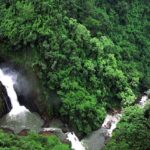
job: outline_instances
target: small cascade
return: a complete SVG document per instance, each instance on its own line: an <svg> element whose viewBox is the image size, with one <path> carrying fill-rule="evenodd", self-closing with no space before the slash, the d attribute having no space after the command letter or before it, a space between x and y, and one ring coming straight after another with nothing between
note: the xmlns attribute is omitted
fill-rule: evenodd
<svg viewBox="0 0 150 150"><path fill-rule="evenodd" d="M73 131L73 133L69 132L65 134L67 135L67 139L68 140L70 141L72 146L72 150L85 150L84 146L82 144L74 133Z"/></svg>
<svg viewBox="0 0 150 150"><path fill-rule="evenodd" d="M57 136L58 138L59 136L60 141L65 142L65 143L68 142L66 134L63 132L61 128L53 127L50 127L46 128L42 128L40 132L40 133L44 133L48 134L51 133Z"/></svg>
<svg viewBox="0 0 150 150"><path fill-rule="evenodd" d="M107 114L105 119L102 125L98 130L94 131L89 135L83 139L82 138L82 142L87 148L87 150L99 150L103 149L104 146L107 141L107 139L111 138L112 136L113 131L116 129L117 125L120 120L122 116L122 113L124 112L112 112L111 114ZM148 100L148 96L146 95L147 94L143 95L138 103L138 106L142 108L145 106Z"/></svg>
<svg viewBox="0 0 150 150"><path fill-rule="evenodd" d="M94 131L89 135L82 140L83 144L87 147L87 150L99 150L103 148L105 144L106 140L112 136L112 133L116 127L118 122L120 121L122 115L120 114L122 113L116 112L115 113L109 114L107 114L105 119L102 125L98 130Z"/></svg>
<svg viewBox="0 0 150 150"><path fill-rule="evenodd" d="M29 112L29 110L25 107L20 105L18 101L17 95L14 89L15 80L14 80L14 76L13 76L10 74L5 74L1 68L0 70L0 80L3 85L4 86L5 86L8 96L10 99L12 107L11 111L9 113L10 116L14 116L20 113L25 112ZM15 77L16 80L17 77Z"/></svg>
<svg viewBox="0 0 150 150"><path fill-rule="evenodd" d="M145 95L143 96L142 96L141 100L139 102L139 106L144 107L148 99L148 97L149 96Z"/></svg>
<svg viewBox="0 0 150 150"><path fill-rule="evenodd" d="M122 116L122 114L121 113L117 113L115 114L107 114L106 118L105 119L103 125L102 123L102 128L106 129L107 132L105 134L106 136L111 137L112 137L112 133L113 131L117 126L117 124L120 120Z"/></svg>

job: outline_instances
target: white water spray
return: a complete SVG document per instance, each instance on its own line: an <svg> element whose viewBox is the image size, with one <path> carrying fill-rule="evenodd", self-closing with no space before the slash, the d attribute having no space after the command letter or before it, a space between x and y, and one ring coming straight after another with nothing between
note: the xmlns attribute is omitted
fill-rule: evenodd
<svg viewBox="0 0 150 150"><path fill-rule="evenodd" d="M149 96L146 95L142 96L142 97L140 101L139 100L139 105L142 107L144 107L148 99L148 97Z"/></svg>
<svg viewBox="0 0 150 150"><path fill-rule="evenodd" d="M16 115L24 112L28 112L29 110L25 107L20 105L18 101L17 95L14 89L14 85L16 81L17 76L15 77L11 74L5 74L1 68L0 70L0 80L3 85L4 86L5 86L8 96L10 99L12 107L12 109L9 113L10 116L16 116Z"/></svg>
<svg viewBox="0 0 150 150"><path fill-rule="evenodd" d="M106 135L106 136L111 137L112 137L112 133L116 128L116 127L122 116L122 114L121 113L117 113L113 115L107 114L107 115L102 125L103 128L107 129L106 132L107 130Z"/></svg>
<svg viewBox="0 0 150 150"><path fill-rule="evenodd" d="M71 143L72 145L72 150L85 150L84 146L82 144L74 133L68 132L67 134L66 132L67 138Z"/></svg>

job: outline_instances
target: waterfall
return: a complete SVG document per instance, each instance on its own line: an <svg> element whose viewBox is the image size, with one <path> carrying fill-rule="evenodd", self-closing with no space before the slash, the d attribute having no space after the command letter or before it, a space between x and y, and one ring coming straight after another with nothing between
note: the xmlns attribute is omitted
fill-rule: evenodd
<svg viewBox="0 0 150 150"><path fill-rule="evenodd" d="M18 133L24 129L28 129L35 132L39 132L43 124L43 121L40 116L36 113L30 112L25 106L21 106L18 100L18 98L16 92L14 88L14 85L17 84L17 79L19 78L18 73L14 72L8 68L2 68L4 69L0 69L0 81L2 84L6 89L7 94L10 100L12 108L9 113L3 116L0 120L0 127L4 128L8 128L12 130L16 133Z"/></svg>
<svg viewBox="0 0 150 150"><path fill-rule="evenodd" d="M23 112L28 112L29 110L25 107L20 105L18 101L17 95L14 89L14 85L16 81L14 80L18 77L13 78L15 77L10 73L6 73L6 75L2 69L0 69L0 80L3 85L4 86L5 86L8 96L9 97L11 102L12 108L9 114L10 116L14 116Z"/></svg>

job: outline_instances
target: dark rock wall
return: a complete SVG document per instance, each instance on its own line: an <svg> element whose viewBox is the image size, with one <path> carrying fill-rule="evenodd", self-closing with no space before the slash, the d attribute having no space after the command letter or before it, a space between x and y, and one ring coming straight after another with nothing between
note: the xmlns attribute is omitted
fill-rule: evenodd
<svg viewBox="0 0 150 150"><path fill-rule="evenodd" d="M0 117L1 117L10 111L12 107L11 106L10 100L8 96L7 95L6 89L5 88L0 81Z"/></svg>

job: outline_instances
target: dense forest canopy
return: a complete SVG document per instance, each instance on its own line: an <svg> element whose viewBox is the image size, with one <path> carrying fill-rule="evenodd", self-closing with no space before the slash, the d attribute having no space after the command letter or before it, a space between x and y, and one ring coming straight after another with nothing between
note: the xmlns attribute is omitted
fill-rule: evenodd
<svg viewBox="0 0 150 150"><path fill-rule="evenodd" d="M60 0L1 0L0 5L0 33L1 55L10 58L17 63L32 67L42 85L43 101L47 108L49 115L57 115L61 117L80 133L81 135L85 135L98 128L104 120L107 110L111 108L120 107L131 109L131 105L135 103L136 98L139 94L150 87L150 34L150 3L146 0L68 0L66 1ZM114 139L108 145L107 149L111 149L111 145L118 144L113 141L117 137L121 136L124 140L122 144L126 143L126 140L130 140L130 134L123 132L127 126L121 126L123 120L127 125L130 119L125 116L117 130ZM51 90L55 90L62 100L56 114L51 111L51 104L49 103L49 94ZM135 113L141 127L139 130L149 130L150 128L144 124L145 118L144 113L139 115L136 110ZM140 145L139 142L132 146L132 142L123 149L130 147L130 149L139 149ZM133 126L138 128L137 122L131 117ZM143 145L142 149L146 150L149 145ZM150 138L150 136L142 132L144 137ZM132 133L133 139L137 133ZM115 150L120 149L119 145Z"/></svg>

